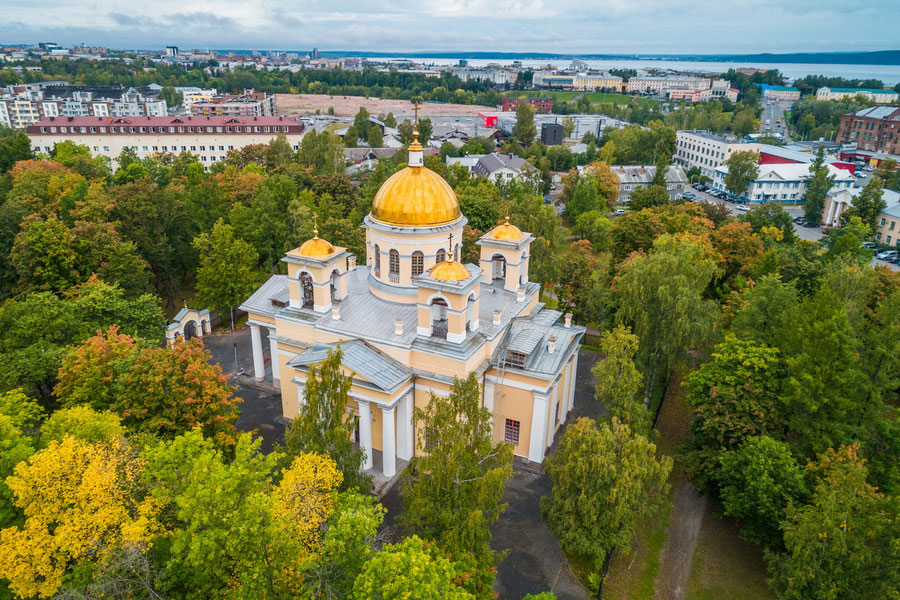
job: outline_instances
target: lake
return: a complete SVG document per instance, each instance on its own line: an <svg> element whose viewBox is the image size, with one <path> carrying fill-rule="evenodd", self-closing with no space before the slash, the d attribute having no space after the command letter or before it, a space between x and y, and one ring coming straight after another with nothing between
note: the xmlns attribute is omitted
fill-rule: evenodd
<svg viewBox="0 0 900 600"><path fill-rule="evenodd" d="M591 69L608 71L610 69L654 69L711 73L725 72L730 68L748 67L766 69L777 69L789 79L801 78L807 75L820 75L853 79L878 79L891 87L900 82L900 65L869 65L778 63L684 61L662 60L607 59L585 61ZM525 67L539 67L549 65L557 67L568 67L570 60L520 60ZM431 65L456 65L459 59L448 58L410 58L411 61ZM513 60L468 59L469 66L482 67L490 63L511 65ZM399 59L371 57L371 61L395 61Z"/></svg>

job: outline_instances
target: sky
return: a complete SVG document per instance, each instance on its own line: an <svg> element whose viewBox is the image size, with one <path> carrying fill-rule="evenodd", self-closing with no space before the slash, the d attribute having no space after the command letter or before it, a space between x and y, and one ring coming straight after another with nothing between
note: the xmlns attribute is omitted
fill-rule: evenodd
<svg viewBox="0 0 900 600"><path fill-rule="evenodd" d="M900 48L900 11L895 0L871 0L861 3L833 0L331 0L217 0L196 3L179 0L157 0L137 3L133 0L0 0L0 44L52 41L67 45L80 43L118 48L161 48L167 45L204 49L348 50L408 52L425 51L484 51L582 53L663 53L678 54L880 50Z"/></svg>

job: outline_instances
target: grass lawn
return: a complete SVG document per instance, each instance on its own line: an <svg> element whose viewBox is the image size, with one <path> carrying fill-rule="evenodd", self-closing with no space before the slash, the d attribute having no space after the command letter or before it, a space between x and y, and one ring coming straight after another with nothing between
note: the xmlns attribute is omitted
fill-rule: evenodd
<svg viewBox="0 0 900 600"><path fill-rule="evenodd" d="M645 97L625 95L626 94L599 92L593 92L586 95L588 99L592 104L609 103L620 105L630 104L634 103L650 107L657 103L653 100Z"/></svg>
<svg viewBox="0 0 900 600"><path fill-rule="evenodd" d="M568 102L580 95L580 92L570 91L512 91L505 94L503 94L509 97L531 97L552 98L556 100Z"/></svg>
<svg viewBox="0 0 900 600"><path fill-rule="evenodd" d="M761 550L756 546L738 538L738 525L732 518L722 517L720 507L715 503L709 501L703 521L693 559L691 577L686 598L690 600L716 600L726 598L730 600L774 600L775 595L765 582L766 568Z"/></svg>

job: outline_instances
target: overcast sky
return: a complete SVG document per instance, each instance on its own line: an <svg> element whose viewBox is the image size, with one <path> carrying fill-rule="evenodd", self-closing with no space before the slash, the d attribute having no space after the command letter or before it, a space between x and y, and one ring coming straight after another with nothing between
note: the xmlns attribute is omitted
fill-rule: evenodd
<svg viewBox="0 0 900 600"><path fill-rule="evenodd" d="M0 0L0 43L26 43L48 41L128 48L158 48L172 44L187 48L364 50L377 51L511 51L605 53L689 53L877 50L900 48L900 11L897 0L871 0L855 3L839 0L329 0L219 0L197 3L181 0L136 1L132 0Z"/></svg>

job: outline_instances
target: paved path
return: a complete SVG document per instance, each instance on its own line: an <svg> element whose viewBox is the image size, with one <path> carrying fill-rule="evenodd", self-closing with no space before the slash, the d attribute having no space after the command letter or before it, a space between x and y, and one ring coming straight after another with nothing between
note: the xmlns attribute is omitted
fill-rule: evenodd
<svg viewBox="0 0 900 600"><path fill-rule="evenodd" d="M695 549L707 503L707 496L699 494L693 484L685 482L675 492L670 523L666 533L666 541L660 553L660 565L655 586L657 600L684 600L688 588Z"/></svg>

